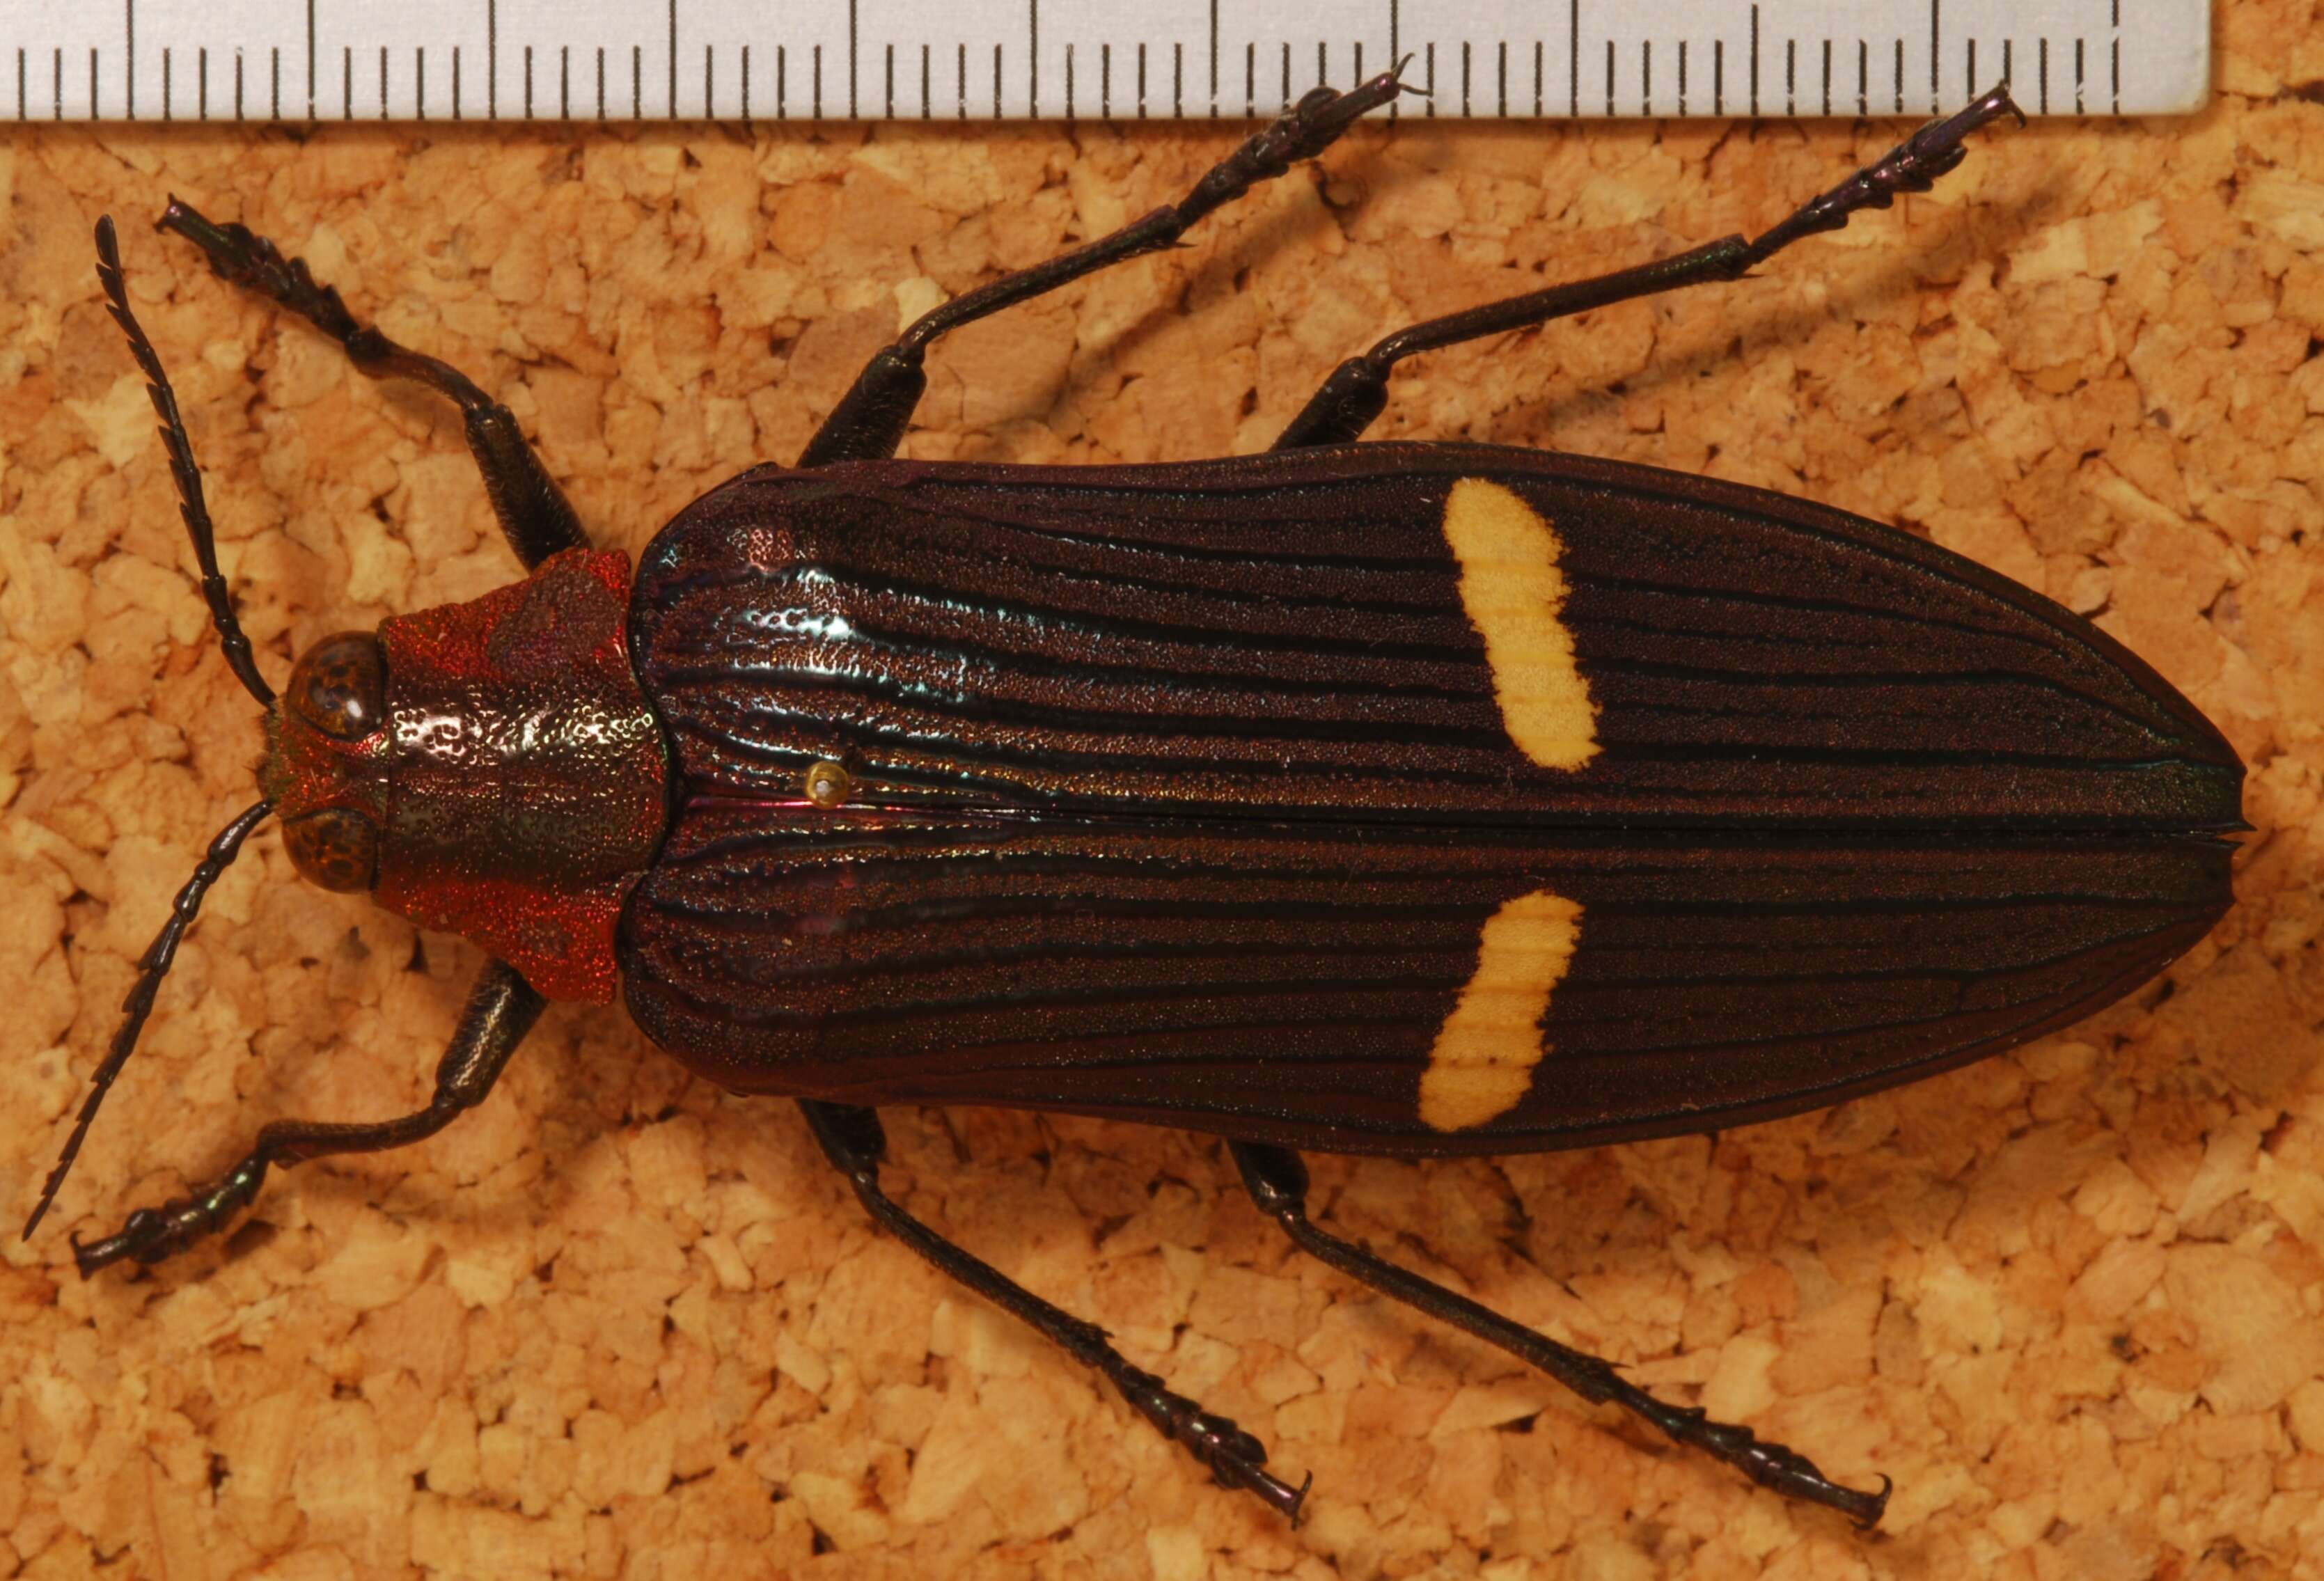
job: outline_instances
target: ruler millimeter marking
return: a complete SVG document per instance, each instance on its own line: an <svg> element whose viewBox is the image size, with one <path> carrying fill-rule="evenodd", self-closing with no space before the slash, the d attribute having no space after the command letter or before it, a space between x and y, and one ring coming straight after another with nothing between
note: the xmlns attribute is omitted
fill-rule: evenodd
<svg viewBox="0 0 2324 1581"><path fill-rule="evenodd" d="M1398 59L1425 98L1407 98L1391 113L1437 117L1939 115L2006 78L2030 114L2172 114L2199 108L2209 88L2208 0L837 0L738 6L734 0L0 0L0 70L13 50L14 105L0 87L0 114L25 120L264 120L1243 118L1271 115L1318 84L1346 87Z"/></svg>

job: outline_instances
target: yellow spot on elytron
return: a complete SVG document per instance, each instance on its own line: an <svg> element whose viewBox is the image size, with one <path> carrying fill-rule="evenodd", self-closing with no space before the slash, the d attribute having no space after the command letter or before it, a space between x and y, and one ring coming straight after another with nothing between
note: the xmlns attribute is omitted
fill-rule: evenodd
<svg viewBox="0 0 2324 1581"><path fill-rule="evenodd" d="M1558 564L1563 548L1550 523L1515 492L1497 483L1474 478L1457 481L1446 501L1443 530L1461 568L1460 592L1464 607L1483 638L1499 706L1510 738L1530 760L1548 768L1578 769L1597 754L1596 708L1577 666L1572 636L1560 619L1568 589Z"/></svg>
<svg viewBox="0 0 2324 1581"><path fill-rule="evenodd" d="M1540 1025L1554 988L1567 972L1578 942L1582 909L1576 902L1542 889L1506 901L1481 930L1478 966L1457 1004L1439 1030L1419 1087L1419 1116L1425 1124L1441 1132L1482 1125L1512 1108L1524 1097L1546 1048Z"/></svg>

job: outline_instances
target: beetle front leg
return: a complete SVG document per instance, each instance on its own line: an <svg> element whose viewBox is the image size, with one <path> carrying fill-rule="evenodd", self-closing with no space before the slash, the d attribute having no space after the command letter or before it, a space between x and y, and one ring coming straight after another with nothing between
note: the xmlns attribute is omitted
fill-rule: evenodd
<svg viewBox="0 0 2324 1581"><path fill-rule="evenodd" d="M271 299L338 341L358 370L373 379L409 378L454 400L463 413L467 439L497 518L513 550L528 569L563 549L589 547L575 510L527 443L511 409L485 395L471 380L447 363L408 349L354 318L335 289L316 281L303 258L285 258L274 244L238 224L217 225L172 197L156 227L181 235L201 247L217 276Z"/></svg>
<svg viewBox="0 0 2324 1581"><path fill-rule="evenodd" d="M1163 1434L1187 1448L1222 1486L1249 1490L1285 1516L1296 1520L1310 1483L1294 1488L1265 1471L1266 1448L1229 1418L1204 1411L1198 1403L1170 1390L1154 1374L1135 1366L1110 1345L1104 1329L1071 1315L1032 1293L918 1221L882 1192L877 1174L885 1151L884 1130L872 1108L802 1099L799 1104L818 1143L875 1220L936 1267L1028 1324L1111 1381L1125 1400Z"/></svg>
<svg viewBox="0 0 2324 1581"><path fill-rule="evenodd" d="M437 1072L435 1097L426 1109L389 1121L367 1124L277 1121L263 1127L252 1152L217 1181L185 1198L131 1213L122 1231L93 1244L72 1243L76 1261L84 1278L124 1257L152 1265L216 1231L254 1200L269 1168L334 1154L383 1151L423 1140L484 1099L504 1069L511 1055L537 1020L547 1001L512 968L493 961L480 976Z"/></svg>
<svg viewBox="0 0 2324 1581"><path fill-rule="evenodd" d="M1289 1149L1266 1144L1230 1142L1246 1189L1261 1212L1277 1221L1299 1248L1354 1280L1508 1352L1594 1403L1612 1403L1642 1418L1678 1442L1706 1451L1778 1494L1832 1507L1868 1529L1880 1520L1892 1485L1886 1477L1877 1494L1832 1484L1809 1459L1781 1445L1763 1442L1746 1428L1711 1420L1701 1408L1671 1406L1621 1378L1612 1364L1560 1344L1443 1287L1316 1227L1306 1215L1307 1172L1302 1159Z"/></svg>

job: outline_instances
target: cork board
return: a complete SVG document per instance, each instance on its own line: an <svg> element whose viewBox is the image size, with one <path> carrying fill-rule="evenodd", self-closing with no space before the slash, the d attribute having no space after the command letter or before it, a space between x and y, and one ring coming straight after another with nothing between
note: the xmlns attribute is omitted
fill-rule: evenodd
<svg viewBox="0 0 2324 1581"><path fill-rule="evenodd" d="M1914 1089L1719 1137L1441 1166L1316 1160L1319 1216L1665 1391L1797 1445L1843 1478L1898 1484L1879 1534L1790 1506L1293 1255L1242 1199L1217 1144L1176 1133L971 1111L892 1114L893 1190L1023 1282L1109 1326L1132 1356L1257 1429L1317 1492L1298 1530L1218 1489L1076 1367L874 1236L787 1105L732 1099L683 1076L613 1012L553 1009L489 1102L425 1145L278 1175L239 1231L145 1277L74 1278L66 1245L215 1172L272 1117L382 1117L420 1106L477 957L295 878L269 832L218 887L51 1224L0 1261L0 1576L2278 1576L2324 1554L2324 1005L2319 802L2324 752L2324 39L2299 4L2226 6L2219 98L2193 121L1995 132L1938 193L1803 245L1748 282L1628 307L1412 363L1375 435L1552 445L1784 488L1933 537L2097 617L2218 720L2252 767L2237 910L2166 979L2073 1031ZM272 675L318 635L494 587L514 574L447 409L417 391L366 383L317 335L208 278L188 248L140 225L172 191L276 237L400 338L459 363L512 405L602 542L636 550L688 498L755 459L790 456L898 319L1176 196L1240 127L1001 127L24 129L0 149L0 1209L28 1209L145 944L211 832L250 799L259 724L208 637L142 391L95 290L90 224L120 216L134 299L180 386L247 623ZM1130 461L1260 448L1334 361L1404 321L1769 223L1895 140L1899 124L1470 126L1372 127L1148 258L942 342L909 455Z"/></svg>

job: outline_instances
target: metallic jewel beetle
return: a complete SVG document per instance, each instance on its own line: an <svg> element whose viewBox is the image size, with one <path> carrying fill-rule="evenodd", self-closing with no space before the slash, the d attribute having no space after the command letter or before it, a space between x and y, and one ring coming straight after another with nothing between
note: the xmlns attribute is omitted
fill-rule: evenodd
<svg viewBox="0 0 2324 1581"><path fill-rule="evenodd" d="M222 1178L75 1251L82 1271L171 1255L249 1204L270 1166L417 1141L483 1098L549 997L612 1000L692 1071L734 1090L789 1096L875 1218L936 1265L1065 1346L1227 1484L1295 1515L1305 1493L1270 1475L1258 1440L1128 1363L1105 1337L919 1225L881 1191L879 1103L981 1103L1178 1125L1225 1137L1254 1200L1308 1253L1793 1495L1876 1521L1887 1495L1836 1485L1800 1454L1645 1394L1611 1369L1325 1232L1307 1219L1300 1146L1413 1156L1543 1150L1721 1126L1834 1102L2006 1048L2117 998L2190 946L2227 908L2242 768L2221 735L2149 667L2082 620L1955 555L1844 513L1748 487L1570 455L1467 445L1357 445L1403 357L1657 291L1724 280L1952 169L1969 133L2015 108L1997 87L1768 231L1412 326L1339 367L1267 455L1162 464L1075 468L898 462L928 344L945 331L1177 238L1199 216L1322 149L1400 89L1391 71L1344 95L1320 88L1203 178L1183 203L935 309L875 356L795 465L754 468L692 503L630 565L595 549L504 409L449 366L391 343L267 242L172 202L159 224L201 246L217 273L309 318L371 376L417 379L454 400L526 581L313 647L277 700L235 623L175 398L128 306L110 222L99 224L100 280L152 390L212 613L235 673L269 711L262 799L219 833L156 941L32 1222L51 1203L208 887L270 813L303 875L474 941L490 956L422 1111L380 1124L274 1123Z"/></svg>

